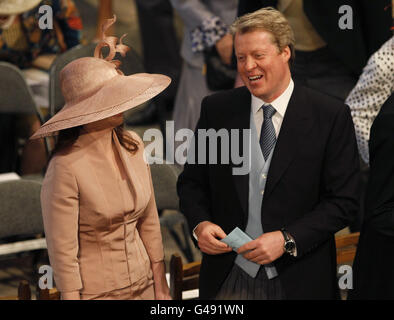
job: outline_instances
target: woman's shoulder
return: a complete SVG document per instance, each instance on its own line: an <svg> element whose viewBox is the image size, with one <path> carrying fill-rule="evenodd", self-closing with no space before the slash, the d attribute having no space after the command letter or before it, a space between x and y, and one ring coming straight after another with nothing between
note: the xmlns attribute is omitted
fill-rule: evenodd
<svg viewBox="0 0 394 320"><path fill-rule="evenodd" d="M81 148L77 148L73 146L72 146L65 149L60 150L53 155L49 163L48 167L49 169L49 166L54 167L63 167L67 168L68 171L71 171L75 164L82 158L78 151Z"/></svg>
<svg viewBox="0 0 394 320"><path fill-rule="evenodd" d="M76 175L74 169L73 162L67 154L61 151L59 151L51 158L48 164L43 182L43 186L45 186L44 190L52 189L55 184L64 185L70 183L74 184Z"/></svg>

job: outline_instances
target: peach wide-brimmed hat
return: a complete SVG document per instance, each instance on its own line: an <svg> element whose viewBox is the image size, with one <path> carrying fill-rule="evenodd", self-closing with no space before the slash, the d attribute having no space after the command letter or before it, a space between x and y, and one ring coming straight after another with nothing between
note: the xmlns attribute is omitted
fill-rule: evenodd
<svg viewBox="0 0 394 320"><path fill-rule="evenodd" d="M87 57L76 59L65 66L60 73L60 84L65 103L62 109L38 129L30 139L35 139L56 134L60 130L78 126L101 120L118 114L135 107L154 97L164 90L170 84L171 79L165 75L142 73L125 76L118 68L121 62L113 59L118 51L123 57L130 48L121 43L124 35L119 39L115 37L105 36L105 31L117 20L115 15L113 19L109 19L103 24L101 40L96 47L94 57ZM109 54L104 59L100 50L105 46L109 47Z"/></svg>

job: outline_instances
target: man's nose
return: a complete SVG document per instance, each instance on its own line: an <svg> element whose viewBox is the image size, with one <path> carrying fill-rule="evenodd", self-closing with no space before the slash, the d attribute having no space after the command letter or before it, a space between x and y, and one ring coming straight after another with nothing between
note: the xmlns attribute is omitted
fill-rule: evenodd
<svg viewBox="0 0 394 320"><path fill-rule="evenodd" d="M249 71L255 68L256 66L255 60L251 57L247 57L249 58L246 58L245 67L247 71Z"/></svg>

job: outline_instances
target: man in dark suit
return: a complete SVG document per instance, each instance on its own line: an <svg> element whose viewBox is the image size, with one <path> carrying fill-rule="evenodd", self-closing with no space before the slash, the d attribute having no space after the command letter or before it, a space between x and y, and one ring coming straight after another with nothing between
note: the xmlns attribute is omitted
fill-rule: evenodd
<svg viewBox="0 0 394 320"><path fill-rule="evenodd" d="M262 9L237 20L232 26L238 70L246 86L208 96L203 100L200 118L195 133L196 158L206 160L193 163L189 160L178 180L178 190L181 210L185 215L203 253L200 275L200 297L204 299L224 298L247 299L332 299L338 297L336 278L336 256L334 234L352 221L358 206L358 183L359 163L353 124L348 107L334 99L294 83L291 78L290 65L294 57L294 36L286 19L276 10ZM220 151L226 139L219 140L216 148L203 148L210 151L203 155L201 147L204 143L198 133L205 129L240 130L239 141L230 141L230 155L238 142L238 150L244 150L243 129L250 129L249 151L246 155L250 161L249 174L234 175L237 164L220 160L216 163L205 164L213 151ZM244 231L254 239L243 245L235 252L220 240L236 227Z"/></svg>
<svg viewBox="0 0 394 320"><path fill-rule="evenodd" d="M294 31L296 40L296 60L292 67L292 75L294 80L301 84L336 98L343 102L355 85L362 70L371 54L378 50L382 44L390 38L392 34L390 28L392 21L391 0L333 0L327 1L305 0L239 0L238 14L242 15L269 6L275 7L287 17ZM363 203L368 175L368 166L359 158L363 174L360 187L362 191L360 195L361 204L358 217L350 227L353 232L359 231L364 210Z"/></svg>

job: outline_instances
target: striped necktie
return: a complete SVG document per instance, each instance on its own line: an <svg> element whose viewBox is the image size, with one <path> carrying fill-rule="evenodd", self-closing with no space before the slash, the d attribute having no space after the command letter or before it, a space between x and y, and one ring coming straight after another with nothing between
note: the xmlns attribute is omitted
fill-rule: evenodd
<svg viewBox="0 0 394 320"><path fill-rule="evenodd" d="M261 128L260 141L259 139L261 149L265 160L267 161L268 158L276 141L276 135L274 126L272 121L272 117L275 113L276 111L272 105L263 105L262 108L263 108L264 120Z"/></svg>

